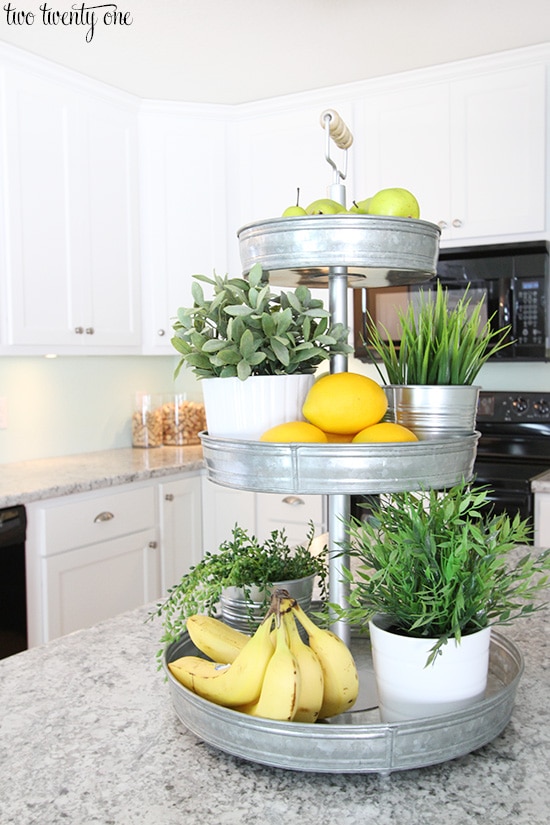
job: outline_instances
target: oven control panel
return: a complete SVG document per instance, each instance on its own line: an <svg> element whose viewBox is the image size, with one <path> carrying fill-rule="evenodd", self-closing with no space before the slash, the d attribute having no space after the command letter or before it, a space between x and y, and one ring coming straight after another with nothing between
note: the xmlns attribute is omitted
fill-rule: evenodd
<svg viewBox="0 0 550 825"><path fill-rule="evenodd" d="M481 391L478 406L477 420L481 422L513 422L536 423L541 422L550 423L550 393L540 392L499 392Z"/></svg>

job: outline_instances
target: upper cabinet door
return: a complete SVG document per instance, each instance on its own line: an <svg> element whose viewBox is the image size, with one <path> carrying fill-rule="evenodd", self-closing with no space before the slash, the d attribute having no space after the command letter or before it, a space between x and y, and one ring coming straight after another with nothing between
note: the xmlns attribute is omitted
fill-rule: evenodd
<svg viewBox="0 0 550 825"><path fill-rule="evenodd" d="M6 270L5 285L7 289L7 343L28 345L53 344L69 345L76 343L75 332L81 309L78 296L74 295L71 285L73 278L73 233L71 205L79 190L71 169L78 167L75 151L77 144L77 129L73 113L77 101L63 90L43 80L13 71L6 71L4 76L5 116L2 120L3 167L5 176L4 197L6 240L4 263Z"/></svg>
<svg viewBox="0 0 550 825"><path fill-rule="evenodd" d="M470 240L542 232L545 228L546 151L545 138L545 67L541 64L473 75L462 79L415 85L409 80L405 86L365 99L363 106L364 155L360 162L364 167L363 176L368 187L367 196L380 188L400 186L410 189L419 199L422 218L441 226L443 241Z"/></svg>
<svg viewBox="0 0 550 825"><path fill-rule="evenodd" d="M193 273L211 277L214 271L223 276L227 270L226 132L225 116L207 107L202 111L178 107L168 113L160 107L142 112L140 123L140 147L141 249L142 256L144 352L152 354L177 354L170 343L173 323L179 307L192 305L191 286Z"/></svg>
<svg viewBox="0 0 550 825"><path fill-rule="evenodd" d="M362 198L366 198L385 188L401 187L410 190L420 203L420 218L435 223L446 221L451 207L450 141L449 130L449 89L446 83L404 87L365 99L359 129L361 137L361 151L357 159L359 176L363 187Z"/></svg>
<svg viewBox="0 0 550 825"><path fill-rule="evenodd" d="M78 224L83 236L78 265L86 276L83 280L86 290L83 311L85 338L91 344L113 348L132 346L139 352L141 345L141 313L138 176L138 140L136 111L116 103L91 99L85 102L81 109L82 144L85 151L85 174L79 201L79 213L84 220Z"/></svg>
<svg viewBox="0 0 550 825"><path fill-rule="evenodd" d="M451 83L451 123L452 210L449 215L450 237L473 237L540 232L545 230L546 153L545 124L545 66L541 64L480 75Z"/></svg>
<svg viewBox="0 0 550 825"><path fill-rule="evenodd" d="M61 84L13 69L4 74L5 116L2 121L3 166L5 177L5 202L6 250L4 259L7 312L6 342L14 352L108 352L139 352L141 343L137 187L137 112L119 102L76 92L70 83Z"/></svg>

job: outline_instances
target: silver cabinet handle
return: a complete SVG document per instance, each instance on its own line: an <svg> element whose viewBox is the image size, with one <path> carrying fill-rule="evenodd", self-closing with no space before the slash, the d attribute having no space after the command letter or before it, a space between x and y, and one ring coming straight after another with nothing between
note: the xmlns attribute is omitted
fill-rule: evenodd
<svg viewBox="0 0 550 825"><path fill-rule="evenodd" d="M441 230L446 229L448 225L446 221L442 220L440 221L437 224Z"/></svg>
<svg viewBox="0 0 550 825"><path fill-rule="evenodd" d="M85 331L87 335L93 335L95 331L93 327L87 327Z"/></svg>
<svg viewBox="0 0 550 825"><path fill-rule="evenodd" d="M100 513L94 518L94 523L109 521L113 519L114 519L114 514L108 511L104 511Z"/></svg>
<svg viewBox="0 0 550 825"><path fill-rule="evenodd" d="M162 337L166 334L164 329L160 329L157 331L157 335L160 337Z"/></svg>
<svg viewBox="0 0 550 825"><path fill-rule="evenodd" d="M79 335L84 333L84 328L80 326L76 326L74 332Z"/></svg>
<svg viewBox="0 0 550 825"><path fill-rule="evenodd" d="M452 226L456 228L460 228L463 225L461 220L459 219L454 219L452 222Z"/></svg>
<svg viewBox="0 0 550 825"><path fill-rule="evenodd" d="M148 547L151 549L156 549L158 545L156 540L155 542L154 540L148 543Z"/></svg>
<svg viewBox="0 0 550 825"><path fill-rule="evenodd" d="M303 505L305 504L304 500L296 496L288 496L282 499L283 503L288 504L292 506L298 506Z"/></svg>
<svg viewBox="0 0 550 825"><path fill-rule="evenodd" d="M174 495L170 493L166 493L168 494L165 494L165 500L170 502L174 500Z"/></svg>

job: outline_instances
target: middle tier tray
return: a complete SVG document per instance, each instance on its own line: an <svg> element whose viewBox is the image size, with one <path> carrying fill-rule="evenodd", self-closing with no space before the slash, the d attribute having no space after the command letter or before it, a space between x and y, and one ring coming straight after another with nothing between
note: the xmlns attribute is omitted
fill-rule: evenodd
<svg viewBox="0 0 550 825"><path fill-rule="evenodd" d="M471 479L480 433L475 432L470 435L425 440L411 443L343 444L295 443L284 444L213 437L204 432L200 434L209 479L218 484L243 490L259 490L270 493L301 494L375 494L424 489L429 487L438 489Z"/></svg>

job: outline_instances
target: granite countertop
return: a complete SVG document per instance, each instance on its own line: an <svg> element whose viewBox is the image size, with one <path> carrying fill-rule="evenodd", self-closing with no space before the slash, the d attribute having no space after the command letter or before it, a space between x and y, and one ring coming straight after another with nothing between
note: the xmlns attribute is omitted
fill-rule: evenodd
<svg viewBox="0 0 550 825"><path fill-rule="evenodd" d="M531 480L531 488L534 493L541 492L550 492L550 470L548 470L535 477Z"/></svg>
<svg viewBox="0 0 550 825"><path fill-rule="evenodd" d="M380 825L482 825L489 823L547 825L550 802L548 767L550 760L550 654L548 613L540 612L500 631L515 642L525 657L525 665L512 718L501 736L476 752L440 765L389 774L315 774L266 767L227 755L200 741L185 728L175 714L166 682L156 666L160 621L145 622L149 609L142 608L0 661L0 820L3 825L92 825L222 825L279 825L283 820L308 825L355 825L359 822Z"/></svg>
<svg viewBox="0 0 550 825"><path fill-rule="evenodd" d="M203 469L202 446L164 447L149 449L124 448L4 464L0 473L0 507L9 506L127 483L170 475L176 473Z"/></svg>

